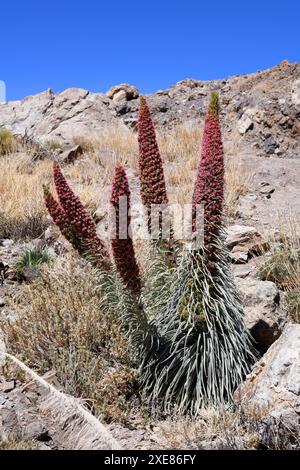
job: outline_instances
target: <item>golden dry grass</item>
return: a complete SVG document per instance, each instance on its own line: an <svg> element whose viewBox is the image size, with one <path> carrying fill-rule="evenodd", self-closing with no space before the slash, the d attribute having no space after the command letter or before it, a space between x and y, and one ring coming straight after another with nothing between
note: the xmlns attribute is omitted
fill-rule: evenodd
<svg viewBox="0 0 300 470"><path fill-rule="evenodd" d="M181 125L172 130L157 133L157 139L163 161L168 189L171 203L187 204L191 202L193 184L196 176L200 150L202 129L198 126L188 125ZM101 139L89 139L82 137L75 139L76 143L81 145L88 156L82 163L81 167L71 169L71 177L91 181L96 179L99 189L99 180L103 181L103 186L109 186L112 180L115 164L119 162L137 172L138 150L137 136L133 131L121 129L112 129L108 128ZM246 193L251 182L251 176L244 171L237 154L232 155L232 148L225 144L225 152L227 147L229 153L225 166L225 181L226 185L225 206L227 215L234 217L239 197ZM91 196L86 196L86 200L91 200ZM96 169L99 164L100 168Z"/></svg>
<svg viewBox="0 0 300 470"><path fill-rule="evenodd" d="M51 163L48 161L40 161L33 164L30 157L26 154L22 153L16 153L0 158L0 238L12 237L17 239L22 238L34 238L41 235L46 225L46 212L43 201L43 197L42 184L48 180L51 169Z"/></svg>
<svg viewBox="0 0 300 470"><path fill-rule="evenodd" d="M19 152L0 158L0 238L34 238L41 235L48 222L43 200L42 185L51 182L52 162L47 159L40 161L33 162L29 150L27 154ZM81 144L84 150L84 155L73 165L67 165L63 169L71 185L87 207L92 211L100 208L104 215L107 209L107 202L116 162L121 162L133 172L133 185L137 188L137 170L138 150L137 135L132 131L119 128L107 128L100 140L78 136L76 143ZM196 176L201 136L201 128L194 126L179 126L174 130L158 134L158 140L164 164L168 189L171 203L187 204L191 202L193 184ZM225 205L227 215L234 216L239 196L246 192L250 181L250 176L243 171L237 156L229 156L226 161L226 190Z"/></svg>
<svg viewBox="0 0 300 470"><path fill-rule="evenodd" d="M197 419L187 418L181 418L169 419L159 424L159 430L162 437L162 448L169 449L187 449L191 450L212 449L216 450L225 449L253 450L258 448L260 443L259 426L257 416L247 417L239 410L233 411L221 409L208 408L203 410Z"/></svg>

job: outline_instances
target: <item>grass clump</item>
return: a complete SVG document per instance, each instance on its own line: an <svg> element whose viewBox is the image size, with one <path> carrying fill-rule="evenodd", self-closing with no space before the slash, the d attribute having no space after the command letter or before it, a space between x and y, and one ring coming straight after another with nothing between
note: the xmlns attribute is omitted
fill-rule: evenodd
<svg viewBox="0 0 300 470"><path fill-rule="evenodd" d="M36 267L41 265L50 261L50 257L47 249L42 249L34 247L32 248L27 248L20 254L15 263L15 268L18 273L23 273L26 268Z"/></svg>
<svg viewBox="0 0 300 470"><path fill-rule="evenodd" d="M5 129L0 129L0 156L3 156L9 154L13 152L16 144L15 138L11 132Z"/></svg>
<svg viewBox="0 0 300 470"><path fill-rule="evenodd" d="M63 145L59 142L55 140L51 139L46 141L46 145L47 149L54 152L57 151L61 151L63 149Z"/></svg>
<svg viewBox="0 0 300 470"><path fill-rule="evenodd" d="M113 314L102 310L100 306L99 292L94 269L77 259L67 258L59 258L50 270L42 270L42 275L40 279L30 284L22 286L22 292L18 299L12 298L9 303L21 313L15 321L5 320L4 329L9 350L38 372L43 373L49 370L54 370L59 381L67 393L86 400L92 410L101 415L101 419L107 421L124 421L130 408L130 399L134 396L136 383L135 372L128 353L128 342L120 324L119 318L114 318Z"/></svg>
<svg viewBox="0 0 300 470"><path fill-rule="evenodd" d="M38 450L38 446L37 445L34 441L27 439L23 437L10 437L1 441L0 442L0 451L9 450L18 450L22 451L31 450Z"/></svg>
<svg viewBox="0 0 300 470"><path fill-rule="evenodd" d="M295 281L295 277L300 274L300 251L295 250L287 248L279 251L274 252L266 262L262 266L259 271L259 275L262 280L268 280L273 282L277 284L282 289L286 290L294 285Z"/></svg>
<svg viewBox="0 0 300 470"><path fill-rule="evenodd" d="M291 317L296 323L300 323L300 288L289 291L287 294L286 299L286 301L288 310Z"/></svg>
<svg viewBox="0 0 300 470"><path fill-rule="evenodd" d="M281 221L280 228L278 234L281 245L281 249L273 252L259 270L259 275L262 280L268 280L273 282L280 288L286 292L285 300L289 314L292 320L296 322L300 322L300 228L298 222L291 213L288 218Z"/></svg>
<svg viewBox="0 0 300 470"><path fill-rule="evenodd" d="M23 153L17 153L13 158L6 156L0 159L0 238L12 238L18 240L28 240L41 236L48 225L46 208L44 207L43 194L41 188L41 184L48 182L49 169L51 166L51 161L40 161L33 164L30 156Z"/></svg>

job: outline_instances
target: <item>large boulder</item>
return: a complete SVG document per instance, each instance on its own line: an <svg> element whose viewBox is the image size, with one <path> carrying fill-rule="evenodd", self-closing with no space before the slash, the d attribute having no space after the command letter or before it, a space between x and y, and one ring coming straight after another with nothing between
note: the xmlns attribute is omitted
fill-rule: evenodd
<svg viewBox="0 0 300 470"><path fill-rule="evenodd" d="M269 245L263 238L256 228L251 226L234 225L227 228L227 234L225 242L227 247L230 251L232 262L240 264L245 263L254 256L260 255L269 249Z"/></svg>
<svg viewBox="0 0 300 470"><path fill-rule="evenodd" d="M263 357L256 365L251 373L235 392L234 399L249 412L255 412L260 421L263 440L266 445L280 443L281 446L293 448L300 445L299 435L300 423L300 324L287 324L281 336L271 347Z"/></svg>
<svg viewBox="0 0 300 470"><path fill-rule="evenodd" d="M295 81L292 86L292 101L295 106L300 107L300 79L299 79Z"/></svg>
<svg viewBox="0 0 300 470"><path fill-rule="evenodd" d="M139 90L135 87L126 83L123 83L112 87L107 91L106 95L111 99L114 101L129 101L133 99L138 98L139 94Z"/></svg>
<svg viewBox="0 0 300 470"><path fill-rule="evenodd" d="M237 277L236 283L244 308L245 317L244 318L245 323L259 347L263 349L269 347L280 335L286 320L286 315L280 304L280 293L276 285L270 281L263 281L250 278L242 279Z"/></svg>

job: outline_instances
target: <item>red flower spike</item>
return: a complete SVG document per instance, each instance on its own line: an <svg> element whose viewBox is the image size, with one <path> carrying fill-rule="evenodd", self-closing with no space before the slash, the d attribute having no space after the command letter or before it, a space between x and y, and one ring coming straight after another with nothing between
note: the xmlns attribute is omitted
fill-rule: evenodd
<svg viewBox="0 0 300 470"><path fill-rule="evenodd" d="M43 188L44 192L44 196L45 204L51 217L53 221L58 227L63 235L73 246L76 250L80 251L80 241L76 236L74 232L70 227L70 224L67 216L64 211L60 205L55 199L49 190L45 185Z"/></svg>
<svg viewBox="0 0 300 470"><path fill-rule="evenodd" d="M198 168L197 178L195 184L192 202L193 206L193 228L195 231L195 223L196 205L201 203L204 207L204 246L209 254L214 251L215 239L219 234L222 217L222 213L224 194L224 157L221 130L219 120L219 107L218 96L216 92L212 92L210 104L207 113L205 121L202 144L201 156Z"/></svg>
<svg viewBox="0 0 300 470"><path fill-rule="evenodd" d="M138 121L139 162L139 173L141 189L141 195L142 201L148 210L148 224L149 230L151 230L150 209L152 204L159 205L164 205L168 204L168 200L165 181L162 161L157 143L155 130L147 103L144 97L141 97Z"/></svg>
<svg viewBox="0 0 300 470"><path fill-rule="evenodd" d="M130 206L130 191L128 182L125 171L122 165L117 165L115 171L115 176L113 181L110 202L114 208L116 220L115 226L116 232L111 240L113 254L117 270L125 283L130 289L136 293L140 292L141 285L139 268L137 264L132 240L128 232L131 218L129 214ZM126 197L126 205L120 207L120 197ZM120 237L120 227L126 237Z"/></svg>
<svg viewBox="0 0 300 470"><path fill-rule="evenodd" d="M74 194L62 172L58 163L54 163L53 168L54 184L55 182L56 191L61 205L68 217L72 226L77 233L87 237L92 236L96 236L96 225L89 212L84 207L79 198Z"/></svg>
<svg viewBox="0 0 300 470"><path fill-rule="evenodd" d="M91 260L96 267L110 269L109 255L103 242L98 238L96 230L96 225L92 217L84 207L79 198L74 194L62 172L58 163L54 163L53 169L54 181L60 204L56 201L50 193L45 192L45 200L48 210L54 221L59 227L66 238L70 241L80 254L87 254L91 256ZM62 223L62 218L64 218L64 224L61 229Z"/></svg>

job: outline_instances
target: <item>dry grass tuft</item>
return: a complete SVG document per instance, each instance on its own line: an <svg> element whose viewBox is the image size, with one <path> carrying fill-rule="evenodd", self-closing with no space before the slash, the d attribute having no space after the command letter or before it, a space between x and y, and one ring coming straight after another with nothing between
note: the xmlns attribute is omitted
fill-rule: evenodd
<svg viewBox="0 0 300 470"><path fill-rule="evenodd" d="M6 129L0 128L0 157L12 153L15 149L17 145L16 141L12 133Z"/></svg>
<svg viewBox="0 0 300 470"><path fill-rule="evenodd" d="M101 415L102 420L124 421L130 405L128 401L134 392L135 382L135 372L129 360L128 345L118 319L99 309L99 294L95 279L95 271L80 260L68 257L58 259L51 271L44 269L41 279L28 285L23 286L17 299L10 298L10 306L19 313L14 321L4 320L3 328L9 350L31 367L41 373L51 370L55 371L58 379L67 393L88 400L91 408Z"/></svg>
<svg viewBox="0 0 300 470"><path fill-rule="evenodd" d="M300 289L300 227L299 223L291 213L285 218L279 220L278 226L279 228L275 234L275 241L274 239L274 235L271 236L271 242L275 248L265 263L261 268L259 272L261 279L273 281L282 289L287 291L291 291L296 289Z"/></svg>
<svg viewBox="0 0 300 470"><path fill-rule="evenodd" d="M202 131L200 127L193 125L179 125L174 129L164 132L158 133L158 142L164 162L177 162L178 165L183 166L186 161L189 161L191 168L197 168L199 154L201 142L201 137Z"/></svg>
<svg viewBox="0 0 300 470"><path fill-rule="evenodd" d="M197 419L189 418L184 418L169 420L159 424L159 430L162 437L162 444L164 449L187 449L191 450L212 449L216 450L225 449L237 449L241 450L252 449L257 449L260 444L259 428L257 419L256 417L248 418L240 411L233 411L222 409L216 409L212 408L203 410Z"/></svg>
<svg viewBox="0 0 300 470"><path fill-rule="evenodd" d="M239 198L247 193L252 181L253 175L245 171L237 154L233 156L228 156L225 160L225 213L227 216L235 218L236 216L236 212L239 202Z"/></svg>
<svg viewBox="0 0 300 470"><path fill-rule="evenodd" d="M42 184L47 182L51 171L51 162L47 161L43 161L33 164L29 155L21 154L12 154L0 159L0 238L31 239L40 236L47 225L46 216L46 212L43 199Z"/></svg>
<svg viewBox="0 0 300 470"><path fill-rule="evenodd" d="M38 446L37 445L34 441L24 438L22 436L18 437L9 437L1 441L0 442L0 451L7 450L18 450L22 451L31 450L38 450Z"/></svg>
<svg viewBox="0 0 300 470"><path fill-rule="evenodd" d="M131 130L121 127L104 128L101 138L87 138L84 136L78 136L74 139L74 143L81 146L86 154L87 153L93 164L99 165L102 169L102 173L105 176L110 178L108 182L110 183L116 163L121 163L132 168L136 168L138 155L138 144L136 134Z"/></svg>
<svg viewBox="0 0 300 470"><path fill-rule="evenodd" d="M280 218L278 225L279 229L271 237L271 242L275 248L269 257L261 267L259 271L259 275L262 280L269 280L277 284L282 290L286 291L286 302L289 313L293 321L300 322L300 226L293 214L289 214L286 218Z"/></svg>

